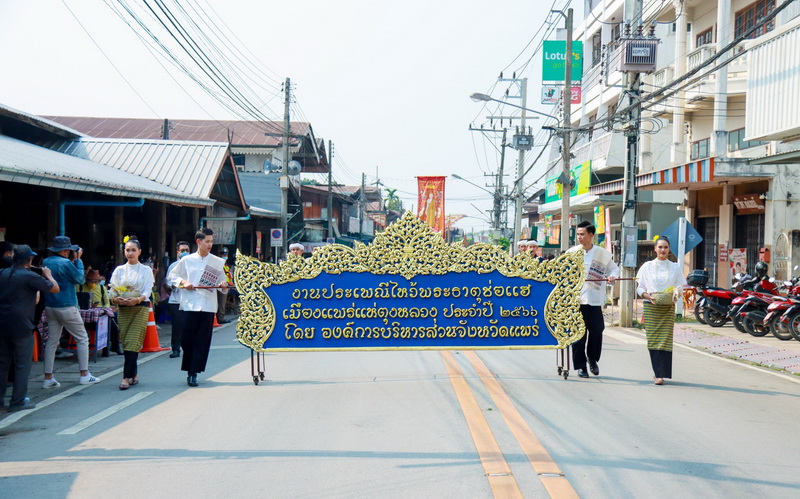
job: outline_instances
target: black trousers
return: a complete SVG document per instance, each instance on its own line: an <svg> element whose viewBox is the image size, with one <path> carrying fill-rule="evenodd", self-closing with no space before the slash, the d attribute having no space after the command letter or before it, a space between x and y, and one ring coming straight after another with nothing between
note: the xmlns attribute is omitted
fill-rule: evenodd
<svg viewBox="0 0 800 499"><path fill-rule="evenodd" d="M203 372L205 370L210 349L212 336L214 312L195 312L183 311L183 323L181 345L183 352L181 370L186 371L190 374L195 374Z"/></svg>
<svg viewBox="0 0 800 499"><path fill-rule="evenodd" d="M181 348L181 334L183 326L184 318L183 316L184 312L180 310L180 303L169 303L169 312L171 319L171 347L173 352L180 352Z"/></svg>
<svg viewBox="0 0 800 499"><path fill-rule="evenodd" d="M25 335L13 337L0 337L0 406L4 403L9 370L13 364L14 377L11 400L9 405L13 406L22 404L27 394L28 380L32 366L32 359L34 342L32 334L30 330Z"/></svg>
<svg viewBox="0 0 800 499"><path fill-rule="evenodd" d="M135 378L138 373L138 358L139 352L134 351L130 351L124 350L124 355L123 378Z"/></svg>
<svg viewBox="0 0 800 499"><path fill-rule="evenodd" d="M587 358L599 363L602 350L602 334L604 330L604 320L601 306L580 305L580 310L587 330L585 335L579 340L572 345L574 369L586 369L587 365Z"/></svg>

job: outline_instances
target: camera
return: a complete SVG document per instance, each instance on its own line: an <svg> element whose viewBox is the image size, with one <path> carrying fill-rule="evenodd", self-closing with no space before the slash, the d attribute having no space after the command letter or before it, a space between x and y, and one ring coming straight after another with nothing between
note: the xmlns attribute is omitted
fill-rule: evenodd
<svg viewBox="0 0 800 499"><path fill-rule="evenodd" d="M28 268L33 272L41 276L43 275L43 269L42 267L32 266Z"/></svg>

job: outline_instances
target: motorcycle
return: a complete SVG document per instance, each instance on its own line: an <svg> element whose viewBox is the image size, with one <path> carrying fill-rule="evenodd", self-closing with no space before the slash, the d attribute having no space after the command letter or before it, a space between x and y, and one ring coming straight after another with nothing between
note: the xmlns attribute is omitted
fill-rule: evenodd
<svg viewBox="0 0 800 499"><path fill-rule="evenodd" d="M752 294L745 299L738 312L743 327L750 335L758 337L764 336L771 331L765 322L768 312L768 308L771 304L785 300L785 298L779 295L779 291L778 286L774 284L774 279L767 279L765 275L763 280L758 284Z"/></svg>
<svg viewBox="0 0 800 499"><path fill-rule="evenodd" d="M742 329L736 315L730 312L744 302L740 301L734 305L734 301L738 299L743 292L748 292L758 285L766 290L775 287L763 282L759 283L759 277L751 277L747 275L738 274L736 277L738 282L734 290L716 287L702 287L703 297L698 302L702 310L703 322L713 327L723 327L729 319L733 319L735 327L742 332ZM696 282L702 282L702 274L698 273L692 281ZM698 313L697 307L694 312Z"/></svg>

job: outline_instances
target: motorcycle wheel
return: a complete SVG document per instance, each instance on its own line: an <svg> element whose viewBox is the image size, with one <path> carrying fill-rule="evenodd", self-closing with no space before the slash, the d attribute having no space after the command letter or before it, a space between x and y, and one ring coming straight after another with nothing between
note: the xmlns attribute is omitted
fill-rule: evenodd
<svg viewBox="0 0 800 499"><path fill-rule="evenodd" d="M755 337L761 337L766 335L770 331L762 324L756 324L752 319L748 317L744 317L742 320L742 324L748 333Z"/></svg>
<svg viewBox="0 0 800 499"><path fill-rule="evenodd" d="M702 307L696 305L694 308L694 315L697 321L702 324L706 324L706 322L704 318L704 314L706 309Z"/></svg>
<svg viewBox="0 0 800 499"><path fill-rule="evenodd" d="M721 327L726 324L728 319L727 315L721 313L709 307L704 310L704 317L705 323L713 327Z"/></svg>
<svg viewBox="0 0 800 499"><path fill-rule="evenodd" d="M732 323L735 328L736 329L740 332L744 334L748 334L748 332L745 328L742 322L742 318L739 314L735 314L732 320Z"/></svg>
<svg viewBox="0 0 800 499"><path fill-rule="evenodd" d="M770 320L768 326L769 331L778 339L784 341L792 339L793 337L789 330L788 326L780 321L780 317L781 316L777 315Z"/></svg>
<svg viewBox="0 0 800 499"><path fill-rule="evenodd" d="M788 327L790 333L796 340L800 341L800 312L796 312L789 318Z"/></svg>

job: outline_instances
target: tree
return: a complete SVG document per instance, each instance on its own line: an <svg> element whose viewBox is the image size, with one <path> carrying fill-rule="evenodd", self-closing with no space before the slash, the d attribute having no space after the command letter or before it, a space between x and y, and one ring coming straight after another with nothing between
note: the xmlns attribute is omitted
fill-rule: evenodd
<svg viewBox="0 0 800 499"><path fill-rule="evenodd" d="M386 209L401 212L403 211L403 204L401 199L396 195L397 189L384 188L388 192L384 200Z"/></svg>

